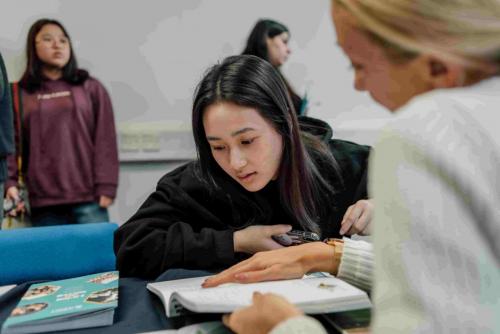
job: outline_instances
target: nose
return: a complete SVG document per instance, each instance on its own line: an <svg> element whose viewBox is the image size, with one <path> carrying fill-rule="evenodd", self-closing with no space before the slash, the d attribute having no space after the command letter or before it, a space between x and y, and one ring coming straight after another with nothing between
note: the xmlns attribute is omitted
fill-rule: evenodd
<svg viewBox="0 0 500 334"><path fill-rule="evenodd" d="M233 149L230 153L230 164L233 169L237 171L241 170L241 169L247 165L247 161L244 155L241 151L237 149Z"/></svg>
<svg viewBox="0 0 500 334"><path fill-rule="evenodd" d="M62 48L63 43L57 39L54 39L53 42L53 44L52 44L54 48Z"/></svg>

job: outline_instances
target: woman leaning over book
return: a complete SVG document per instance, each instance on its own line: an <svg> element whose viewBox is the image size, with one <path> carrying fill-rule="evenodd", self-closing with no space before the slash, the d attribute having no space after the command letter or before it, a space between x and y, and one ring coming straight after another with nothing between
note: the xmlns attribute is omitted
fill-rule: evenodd
<svg viewBox="0 0 500 334"><path fill-rule="evenodd" d="M192 118L193 131L199 158L167 174L159 182L157 187L133 217L116 231L114 245L117 258L117 266L122 275L154 278L169 268L218 269L234 264L256 252L282 248L271 236L286 233L291 228L315 232L324 237L340 237L341 223L346 210L354 204L358 216L354 225L342 225L342 232L367 231L368 220L360 217L362 212L368 217L372 207L366 204L366 169L369 147L331 138L332 134L330 127L321 121L305 117L298 119L282 78L271 64L255 56L243 55L228 58L220 64L212 67L203 78L195 94Z"/></svg>

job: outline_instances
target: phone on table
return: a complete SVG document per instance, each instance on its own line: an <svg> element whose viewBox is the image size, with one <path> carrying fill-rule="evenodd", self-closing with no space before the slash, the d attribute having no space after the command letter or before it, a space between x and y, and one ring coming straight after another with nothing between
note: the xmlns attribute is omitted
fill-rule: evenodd
<svg viewBox="0 0 500 334"><path fill-rule="evenodd" d="M320 241L320 237L316 233L312 232L297 230L292 230L284 234L272 236L273 240L284 246L298 245L309 242Z"/></svg>

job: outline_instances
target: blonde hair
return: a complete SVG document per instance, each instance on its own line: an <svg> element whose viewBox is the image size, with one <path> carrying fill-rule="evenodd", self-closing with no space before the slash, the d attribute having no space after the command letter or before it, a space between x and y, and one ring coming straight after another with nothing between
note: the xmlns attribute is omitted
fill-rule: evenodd
<svg viewBox="0 0 500 334"><path fill-rule="evenodd" d="M366 30L387 48L390 52L404 58L423 53L431 54L444 60L462 64L467 67L491 73L497 73L500 69L500 0L334 0L355 16L362 28Z"/></svg>

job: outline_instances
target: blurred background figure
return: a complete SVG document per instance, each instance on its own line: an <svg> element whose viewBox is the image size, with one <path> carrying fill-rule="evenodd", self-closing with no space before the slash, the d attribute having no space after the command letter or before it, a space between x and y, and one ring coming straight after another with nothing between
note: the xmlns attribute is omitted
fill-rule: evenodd
<svg viewBox="0 0 500 334"><path fill-rule="evenodd" d="M242 54L252 55L257 56L271 63L278 71L285 82L297 115L305 115L307 110L307 97L302 98L296 93L288 82L284 77L279 69L288 59L291 52L288 44L291 35L289 29L283 24L273 20L267 19L260 19L255 25L251 31L247 41L246 46Z"/></svg>

